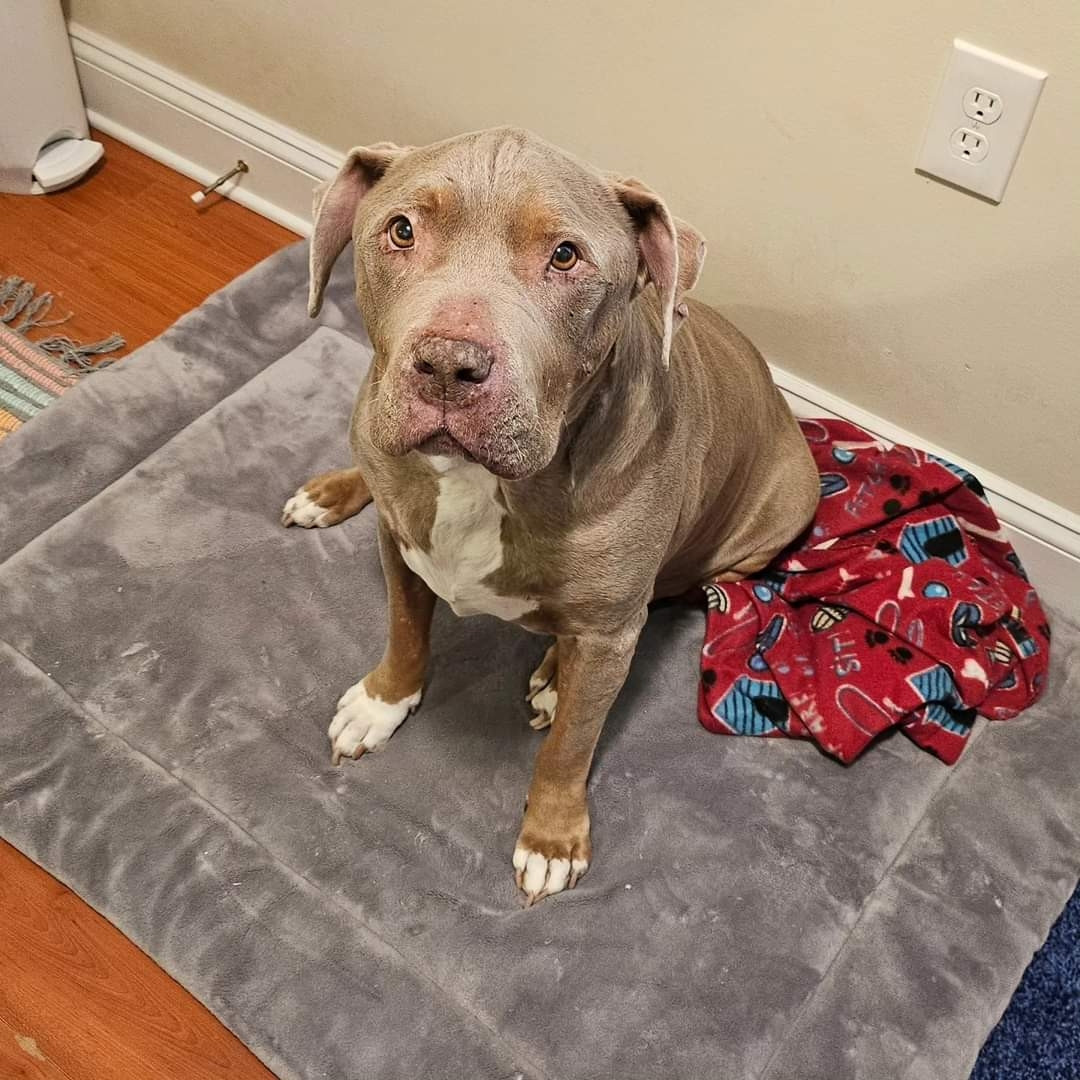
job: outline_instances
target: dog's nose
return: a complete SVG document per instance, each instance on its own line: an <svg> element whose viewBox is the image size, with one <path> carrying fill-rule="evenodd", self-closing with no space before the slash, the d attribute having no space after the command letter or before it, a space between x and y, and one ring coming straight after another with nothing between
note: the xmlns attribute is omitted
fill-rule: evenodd
<svg viewBox="0 0 1080 1080"><path fill-rule="evenodd" d="M489 376L494 359L493 349L478 342L438 337L426 337L415 347L413 364L414 370L446 391L483 383Z"/></svg>

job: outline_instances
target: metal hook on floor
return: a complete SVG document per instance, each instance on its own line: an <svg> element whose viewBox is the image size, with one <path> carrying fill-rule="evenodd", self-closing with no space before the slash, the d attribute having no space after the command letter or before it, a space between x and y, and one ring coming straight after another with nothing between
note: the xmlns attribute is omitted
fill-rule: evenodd
<svg viewBox="0 0 1080 1080"><path fill-rule="evenodd" d="M249 166L242 160L238 160L234 167L211 183L190 196L192 202L198 204L203 202L205 198L235 176L249 172Z"/></svg>

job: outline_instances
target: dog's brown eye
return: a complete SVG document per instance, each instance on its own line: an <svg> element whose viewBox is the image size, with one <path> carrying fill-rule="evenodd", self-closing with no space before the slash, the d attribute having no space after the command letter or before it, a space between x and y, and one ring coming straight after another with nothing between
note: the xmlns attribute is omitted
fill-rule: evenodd
<svg viewBox="0 0 1080 1080"><path fill-rule="evenodd" d="M391 245L398 249L407 249L413 247L415 240L413 226L409 219L404 216L398 216L391 221L388 228L388 235Z"/></svg>
<svg viewBox="0 0 1080 1080"><path fill-rule="evenodd" d="M560 271L568 271L576 265L579 259L579 254L575 246L568 242L564 242L557 246L552 255L550 262L551 267Z"/></svg>

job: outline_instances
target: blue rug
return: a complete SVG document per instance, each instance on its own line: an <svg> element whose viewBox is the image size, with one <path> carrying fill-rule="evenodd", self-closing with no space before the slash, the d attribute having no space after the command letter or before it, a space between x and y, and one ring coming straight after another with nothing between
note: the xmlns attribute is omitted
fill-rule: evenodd
<svg viewBox="0 0 1080 1080"><path fill-rule="evenodd" d="M1080 892L1079 888L1073 895L1042 948L1036 953L1004 1015L985 1043L970 1080L1078 1080L1080 1076Z"/></svg>

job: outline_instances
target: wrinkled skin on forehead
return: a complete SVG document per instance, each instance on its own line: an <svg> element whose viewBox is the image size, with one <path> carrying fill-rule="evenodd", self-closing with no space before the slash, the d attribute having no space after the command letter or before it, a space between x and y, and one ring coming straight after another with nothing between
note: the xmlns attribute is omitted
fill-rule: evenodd
<svg viewBox="0 0 1080 1080"><path fill-rule="evenodd" d="M358 302L375 349L368 415L373 446L396 457L420 445L441 427L488 470L514 480L544 469L557 450L563 425L583 404L587 383L609 354L626 318L630 299L639 287L639 253L633 223L607 178L532 135L503 129L468 135L420 149L399 152L359 204L353 229ZM444 408L418 398L413 363L417 345L432 336L482 341L495 354L490 377L467 408ZM396 250L387 235L389 223L402 214L413 224L414 244L407 250ZM581 256L569 272L551 268L552 251L563 242L573 243Z"/></svg>

